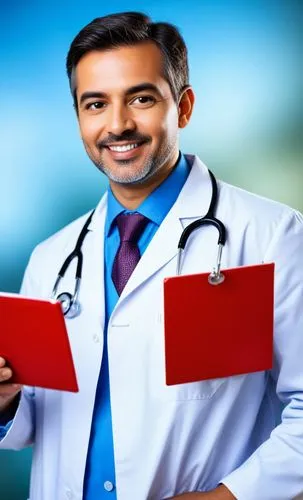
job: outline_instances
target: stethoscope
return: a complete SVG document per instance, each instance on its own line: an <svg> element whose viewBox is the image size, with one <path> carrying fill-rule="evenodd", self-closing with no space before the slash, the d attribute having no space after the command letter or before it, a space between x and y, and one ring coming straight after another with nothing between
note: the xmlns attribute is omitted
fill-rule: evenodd
<svg viewBox="0 0 303 500"><path fill-rule="evenodd" d="M85 223L79 235L74 249L64 262L59 272L52 291L51 299L60 302L63 314L68 318L73 318L79 315L81 311L80 303L78 299L82 275L83 261L82 244L89 230L88 228L93 216L94 211L92 211ZM208 170L212 185L212 195L210 205L207 214L203 217L189 224L182 232L178 245L177 269L175 274L180 275L181 271L181 267L184 257L184 250L189 237L195 230L202 226L210 225L215 227L219 231L218 246L218 251L216 265L213 269L208 278L208 282L212 285L220 285L224 280L224 276L221 272L221 265L222 251L226 241L226 229L223 223L214 216L218 200L218 189L215 177L211 171ZM74 259L77 259L77 264L75 276L75 284L73 293L65 292L57 294L58 288L61 281L64 277L69 266Z"/></svg>

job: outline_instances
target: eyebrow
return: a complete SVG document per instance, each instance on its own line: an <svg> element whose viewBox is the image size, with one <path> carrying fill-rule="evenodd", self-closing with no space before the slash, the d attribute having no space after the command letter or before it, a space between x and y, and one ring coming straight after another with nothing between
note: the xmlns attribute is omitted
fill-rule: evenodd
<svg viewBox="0 0 303 500"><path fill-rule="evenodd" d="M157 86L151 83L145 82L147 83L142 83L128 88L125 93L127 97L128 96L139 92L147 91L151 91L161 96L163 96L162 95ZM80 100L80 105L85 101L88 99L95 98L106 98L107 96L108 95L104 92L96 91L86 91L81 95Z"/></svg>

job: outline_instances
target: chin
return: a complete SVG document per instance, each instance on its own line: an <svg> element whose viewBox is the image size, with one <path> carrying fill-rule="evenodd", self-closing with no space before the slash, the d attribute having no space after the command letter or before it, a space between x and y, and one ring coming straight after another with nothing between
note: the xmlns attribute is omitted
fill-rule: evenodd
<svg viewBox="0 0 303 500"><path fill-rule="evenodd" d="M142 184L152 177L155 172L151 165L145 165L144 169L137 168L133 165L133 161L127 160L120 163L120 167L110 168L104 165L98 167L108 178L111 181L121 185L135 185Z"/></svg>
<svg viewBox="0 0 303 500"><path fill-rule="evenodd" d="M138 175L128 175L130 176L122 175L115 175L111 174L111 175L106 174L110 181L114 182L114 183L127 186L144 184L150 177L151 176Z"/></svg>

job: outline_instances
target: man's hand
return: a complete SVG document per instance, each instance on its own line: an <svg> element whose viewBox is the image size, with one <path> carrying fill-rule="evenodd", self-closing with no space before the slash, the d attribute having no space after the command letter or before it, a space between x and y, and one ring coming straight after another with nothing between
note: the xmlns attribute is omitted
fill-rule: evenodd
<svg viewBox="0 0 303 500"><path fill-rule="evenodd" d="M215 489L208 492L195 492L182 494L171 498L170 500L201 500L236 500L236 498L225 485L222 484Z"/></svg>
<svg viewBox="0 0 303 500"><path fill-rule="evenodd" d="M22 388L22 385L17 384L8 383L12 376L12 371L7 365L6 367L6 362L4 358L0 357L0 413L1 413L9 409L10 406L13 401Z"/></svg>

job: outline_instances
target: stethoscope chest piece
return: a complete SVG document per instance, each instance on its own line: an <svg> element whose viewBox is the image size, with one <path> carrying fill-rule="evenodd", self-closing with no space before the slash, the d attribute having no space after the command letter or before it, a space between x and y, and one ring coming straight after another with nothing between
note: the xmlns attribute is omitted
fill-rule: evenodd
<svg viewBox="0 0 303 500"><path fill-rule="evenodd" d="M213 268L213 271L209 274L208 279L208 283L212 285L218 285L224 282L225 278L225 275L220 271L221 267L221 262L223 246L221 242L218 245L218 251L216 267Z"/></svg>
<svg viewBox="0 0 303 500"><path fill-rule="evenodd" d="M225 278L224 274L220 272L218 274L215 269L209 274L208 279L208 283L212 285L218 285L224 282Z"/></svg>
<svg viewBox="0 0 303 500"><path fill-rule="evenodd" d="M74 298L72 294L68 292L64 292L59 295L58 294L57 300L61 305L62 311L65 317L71 319L78 316L80 313L80 306L79 302L74 300Z"/></svg>

